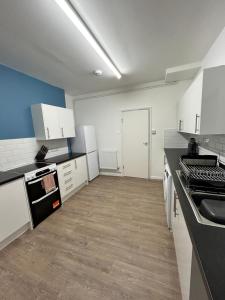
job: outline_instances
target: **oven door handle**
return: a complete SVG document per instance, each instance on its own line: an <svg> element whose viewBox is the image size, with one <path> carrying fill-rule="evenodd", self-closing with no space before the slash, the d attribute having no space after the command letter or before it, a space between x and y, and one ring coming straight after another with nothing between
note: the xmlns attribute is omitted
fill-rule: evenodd
<svg viewBox="0 0 225 300"><path fill-rule="evenodd" d="M45 175L38 179L30 182L28 182L28 185L34 184L42 180L44 176L49 175L47 174L51 174L51 173L46 173L46 175ZM54 173L53 171L52 175L55 175L56 174L56 170Z"/></svg>
<svg viewBox="0 0 225 300"><path fill-rule="evenodd" d="M57 188L50 192L44 196L38 199L39 200L32 201L32 204L35 204L40 202L49 196L57 191L58 191L58 186Z"/></svg>

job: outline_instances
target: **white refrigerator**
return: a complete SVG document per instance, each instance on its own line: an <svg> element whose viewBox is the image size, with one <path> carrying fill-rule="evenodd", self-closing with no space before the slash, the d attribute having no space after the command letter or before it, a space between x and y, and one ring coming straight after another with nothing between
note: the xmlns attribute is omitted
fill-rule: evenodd
<svg viewBox="0 0 225 300"><path fill-rule="evenodd" d="M86 153L87 157L87 162L89 181L93 180L93 179L99 175L99 167L98 156L96 139L95 130L94 126L88 125L84 125L80 126L76 126L76 136L72 141L72 150L73 152Z"/></svg>

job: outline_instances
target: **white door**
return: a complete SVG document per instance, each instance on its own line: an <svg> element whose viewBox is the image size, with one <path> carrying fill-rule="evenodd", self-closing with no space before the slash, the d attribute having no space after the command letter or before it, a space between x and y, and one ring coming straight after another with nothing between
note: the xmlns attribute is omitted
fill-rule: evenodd
<svg viewBox="0 0 225 300"><path fill-rule="evenodd" d="M85 126L83 127L84 132L84 136L86 148L86 153L89 153L97 150L97 149L96 139L95 130L94 126Z"/></svg>
<svg viewBox="0 0 225 300"><path fill-rule="evenodd" d="M73 113L73 110L69 109L62 108L58 108L59 112L59 118L61 133L62 137L66 137L64 138L71 137L75 137L75 125Z"/></svg>
<svg viewBox="0 0 225 300"><path fill-rule="evenodd" d="M123 126L122 130L123 134L123 164L124 176L136 177L143 178L149 178L149 120L149 112L146 108L141 110L125 111L122 114Z"/></svg>
<svg viewBox="0 0 225 300"><path fill-rule="evenodd" d="M56 139L61 137L61 132L59 124L59 119L58 108L54 106L48 105L43 104L42 107L43 118L46 135L46 139Z"/></svg>
<svg viewBox="0 0 225 300"><path fill-rule="evenodd" d="M95 152L88 153L87 156L88 173L89 181L90 181L99 175L99 169L98 158L97 151L93 151Z"/></svg>

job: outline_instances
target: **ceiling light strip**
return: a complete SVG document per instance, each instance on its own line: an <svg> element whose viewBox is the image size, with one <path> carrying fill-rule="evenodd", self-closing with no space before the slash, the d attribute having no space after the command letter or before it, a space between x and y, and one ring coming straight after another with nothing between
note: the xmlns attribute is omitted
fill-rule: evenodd
<svg viewBox="0 0 225 300"><path fill-rule="evenodd" d="M100 45L99 43L90 31L79 15L73 7L65 0L54 0L67 16L76 27L89 43L93 48L99 56L106 64L115 75L119 80L122 76L109 57Z"/></svg>

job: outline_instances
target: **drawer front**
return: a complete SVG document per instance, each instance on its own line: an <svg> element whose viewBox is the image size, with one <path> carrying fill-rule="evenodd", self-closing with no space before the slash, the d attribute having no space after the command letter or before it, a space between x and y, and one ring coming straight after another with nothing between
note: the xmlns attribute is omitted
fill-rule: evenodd
<svg viewBox="0 0 225 300"><path fill-rule="evenodd" d="M67 162L59 166L63 169L61 170L67 170L71 168L72 164L73 161L68 161L70 162Z"/></svg>
<svg viewBox="0 0 225 300"><path fill-rule="evenodd" d="M66 187L74 182L74 177L70 176L72 177L65 178L64 180L64 184Z"/></svg>
<svg viewBox="0 0 225 300"><path fill-rule="evenodd" d="M71 183L65 186L61 186L60 188L61 196L63 198L69 194L69 193L73 191L75 187L74 184L75 183Z"/></svg>
<svg viewBox="0 0 225 300"><path fill-rule="evenodd" d="M62 174L62 178L67 179L73 176L74 175L74 171L71 167L71 169L63 172Z"/></svg>
<svg viewBox="0 0 225 300"><path fill-rule="evenodd" d="M57 170L58 168L58 175L60 187L60 190L62 198L66 196L68 194L74 189L75 189L75 183L74 185L75 179L75 165L74 160L71 160L71 161L58 165Z"/></svg>
<svg viewBox="0 0 225 300"><path fill-rule="evenodd" d="M73 176L75 171L75 167L74 160L68 162L67 163L61 164L57 167L58 171L58 177L63 178L67 178Z"/></svg>

